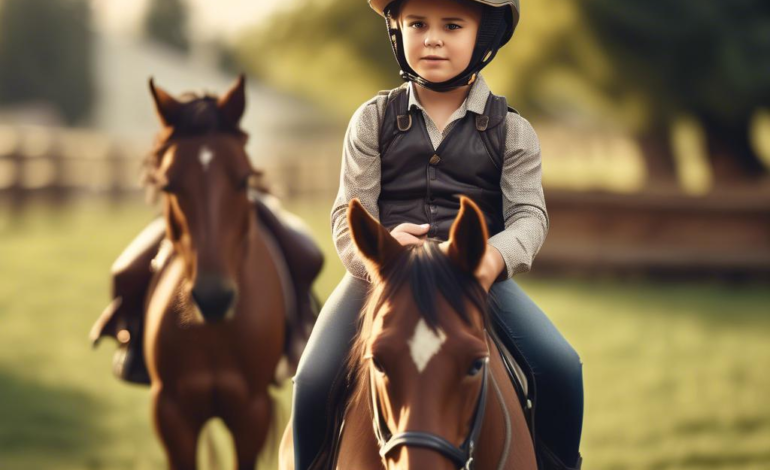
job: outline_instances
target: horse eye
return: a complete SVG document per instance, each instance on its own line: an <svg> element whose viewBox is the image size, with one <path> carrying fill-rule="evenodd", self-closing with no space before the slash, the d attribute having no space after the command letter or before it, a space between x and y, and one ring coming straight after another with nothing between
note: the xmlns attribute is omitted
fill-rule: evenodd
<svg viewBox="0 0 770 470"><path fill-rule="evenodd" d="M373 367L379 372L383 374L385 374L385 372L384 368L380 362L376 357L372 357L371 359Z"/></svg>
<svg viewBox="0 0 770 470"><path fill-rule="evenodd" d="M481 371L487 360L486 358L479 358L474 361L468 371L467 375L470 376L475 376Z"/></svg>
<svg viewBox="0 0 770 470"><path fill-rule="evenodd" d="M244 190L248 188L251 177L251 175L245 177L239 182L238 189L240 190Z"/></svg>

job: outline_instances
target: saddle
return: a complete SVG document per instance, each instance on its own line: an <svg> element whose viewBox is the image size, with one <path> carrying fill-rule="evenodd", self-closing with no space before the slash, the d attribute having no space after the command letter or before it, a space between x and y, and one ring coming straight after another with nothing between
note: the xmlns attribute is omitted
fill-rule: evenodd
<svg viewBox="0 0 770 470"><path fill-rule="evenodd" d="M117 339L118 349L113 357L112 371L115 376L130 383L148 385L150 380L145 361L143 341L145 304L148 291L154 275L162 269L173 252L171 245L165 238L165 220L158 218L145 228L115 262L111 270L113 277L113 299L91 328L89 336L95 348L104 336ZM276 249L277 255L283 258L291 287L287 304L294 307L288 309L284 351L285 367L279 373L282 378L294 373L320 308L320 303L310 288L323 266L323 255L305 227L298 218L280 208L271 195L251 193L250 198L262 229Z"/></svg>
<svg viewBox="0 0 770 470"><path fill-rule="evenodd" d="M582 456L578 456L578 461L575 467L567 467L536 434L535 420L536 384L531 367L516 346L510 341L502 341L506 336L497 335L497 329L501 327L499 319L493 314L491 318L492 328L488 331L498 350L510 380L516 390L528 426L535 450L539 470L580 470L582 466Z"/></svg>

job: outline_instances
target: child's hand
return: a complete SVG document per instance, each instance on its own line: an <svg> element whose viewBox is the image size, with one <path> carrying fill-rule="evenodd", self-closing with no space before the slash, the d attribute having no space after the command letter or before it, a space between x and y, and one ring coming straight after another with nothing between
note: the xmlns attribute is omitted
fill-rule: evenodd
<svg viewBox="0 0 770 470"><path fill-rule="evenodd" d="M491 245L488 245L484 256L475 274L484 289L488 292L495 281L498 279L505 268L505 262L501 254L496 248Z"/></svg>
<svg viewBox="0 0 770 470"><path fill-rule="evenodd" d="M488 292L493 284L501 274L505 268L505 263L500 252L491 245L487 245L485 253L475 273L474 273L484 290ZM445 241L439 244L439 248L446 254L448 254L449 241Z"/></svg>
<svg viewBox="0 0 770 470"><path fill-rule="evenodd" d="M409 223L402 223L396 227L391 231L391 235L403 246L412 245L422 245L424 242L430 226L429 224L424 224L420 225Z"/></svg>

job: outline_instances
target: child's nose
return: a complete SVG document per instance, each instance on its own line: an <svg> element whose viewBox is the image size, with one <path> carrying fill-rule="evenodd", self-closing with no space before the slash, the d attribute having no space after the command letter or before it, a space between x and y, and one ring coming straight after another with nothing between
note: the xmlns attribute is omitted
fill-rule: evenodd
<svg viewBox="0 0 770 470"><path fill-rule="evenodd" d="M430 47L443 46L443 41L437 33L433 33L429 32L425 38L424 44L426 47Z"/></svg>

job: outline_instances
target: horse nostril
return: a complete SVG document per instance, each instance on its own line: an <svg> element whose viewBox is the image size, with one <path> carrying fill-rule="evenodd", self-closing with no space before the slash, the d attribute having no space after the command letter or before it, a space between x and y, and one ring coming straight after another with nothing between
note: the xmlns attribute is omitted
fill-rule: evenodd
<svg viewBox="0 0 770 470"><path fill-rule="evenodd" d="M236 290L232 282L225 279L220 276L201 276L192 290L192 296L204 317L208 321L215 321L222 320L231 307L236 295Z"/></svg>

